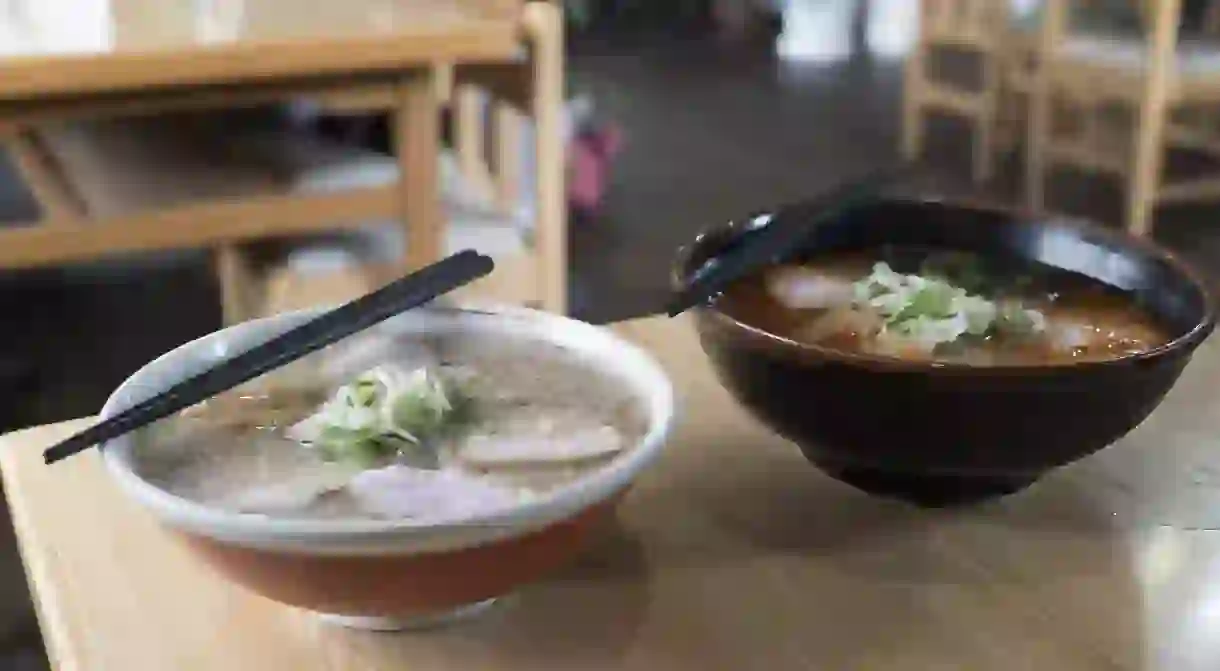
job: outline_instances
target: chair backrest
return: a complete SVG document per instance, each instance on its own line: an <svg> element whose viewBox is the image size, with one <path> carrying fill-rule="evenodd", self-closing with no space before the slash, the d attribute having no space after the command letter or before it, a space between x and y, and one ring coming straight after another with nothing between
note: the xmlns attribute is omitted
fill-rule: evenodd
<svg viewBox="0 0 1220 671"><path fill-rule="evenodd" d="M1135 61L1131 64L1157 76L1171 75L1176 61L1175 55L1178 46L1182 0L1131 0L1137 4L1140 11L1145 53L1145 62ZM1076 0L1046 0L1041 27L1040 50L1044 58L1054 59L1072 31L1070 11Z"/></svg>
<svg viewBox="0 0 1220 671"><path fill-rule="evenodd" d="M1008 30L1011 14L1009 0L922 0L920 17L922 38L926 43L986 48L999 44Z"/></svg>

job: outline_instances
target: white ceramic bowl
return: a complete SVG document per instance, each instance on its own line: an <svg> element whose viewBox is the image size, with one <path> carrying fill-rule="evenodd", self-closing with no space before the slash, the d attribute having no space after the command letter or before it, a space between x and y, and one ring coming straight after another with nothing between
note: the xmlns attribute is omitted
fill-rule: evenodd
<svg viewBox="0 0 1220 671"><path fill-rule="evenodd" d="M648 431L640 441L610 463L549 494L509 510L458 522L429 525L408 521L279 519L212 508L172 495L143 480L132 468L133 437L111 441L103 450L104 464L119 487L225 576L269 598L339 618L343 623L380 628L397 628L452 612L463 612L538 579L573 559L599 521L611 515L615 504L642 469L656 460L665 442L674 414L673 390L665 373L649 354L606 329L539 311L512 307L433 307L414 310L376 327L392 334L434 334L474 332L539 339L564 346L631 391L647 412ZM220 361L279 334L321 313L312 309L251 321L204 336L161 356L136 372L111 395L101 413L106 418Z"/></svg>

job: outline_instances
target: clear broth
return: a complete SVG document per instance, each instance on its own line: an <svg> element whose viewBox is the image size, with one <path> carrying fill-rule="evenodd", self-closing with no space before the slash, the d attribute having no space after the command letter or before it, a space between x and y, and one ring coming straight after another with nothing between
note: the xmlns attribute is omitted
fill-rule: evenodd
<svg viewBox="0 0 1220 671"><path fill-rule="evenodd" d="M617 458L622 453L575 462L520 464L491 467L465 464L458 456L465 440L474 433L483 438L528 430L542 421L557 439L591 427L608 426L618 431L626 452L647 430L646 410L614 377L584 361L572 352L549 342L482 336L453 336L429 343L441 368L454 367L471 374L463 387L478 409L472 426L466 431L439 441L441 467L540 493L559 487ZM286 517L383 518L387 515L368 510L342 489L328 492L295 509L259 510L235 503L249 493L313 477L334 466L315 451L285 437L283 430L308 416L334 390L334 383L303 385L297 380L289 387L278 387L273 377L262 391L247 389L226 394L191 409L157 427L154 439L141 441L136 452L136 471L152 484L176 495L214 507ZM399 458L376 463L375 469L401 462Z"/></svg>

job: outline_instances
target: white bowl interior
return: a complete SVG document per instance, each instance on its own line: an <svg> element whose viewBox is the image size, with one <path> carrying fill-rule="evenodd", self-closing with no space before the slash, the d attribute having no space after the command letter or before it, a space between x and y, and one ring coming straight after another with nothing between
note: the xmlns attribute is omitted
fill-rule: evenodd
<svg viewBox="0 0 1220 671"><path fill-rule="evenodd" d="M417 309L386 321L374 329L395 335L477 332L544 340L563 346L612 379L618 380L640 400L648 418L648 430L642 440L610 463L541 498L506 511L457 522L425 525L410 520L332 519L287 519L219 510L171 494L143 480L133 469L134 436L127 436L106 444L102 451L105 465L122 489L164 522L183 531L246 547L317 554L413 553L452 550L519 535L569 517L622 491L640 470L656 459L669 431L674 412L673 387L659 364L647 353L604 328L534 310L511 307L432 307ZM109 398L100 415L108 418L223 360L280 334L323 312L309 309L243 323L199 338L159 357L128 378Z"/></svg>

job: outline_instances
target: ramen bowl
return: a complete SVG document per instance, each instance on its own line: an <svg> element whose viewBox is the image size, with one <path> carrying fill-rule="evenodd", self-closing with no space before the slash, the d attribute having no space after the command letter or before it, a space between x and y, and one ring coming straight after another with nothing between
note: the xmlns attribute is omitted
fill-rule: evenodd
<svg viewBox="0 0 1220 671"><path fill-rule="evenodd" d="M103 447L103 464L118 487L199 558L229 580L274 601L318 613L342 625L390 631L433 624L473 612L524 585L543 578L574 560L642 470L656 460L665 441L673 413L672 386L658 364L645 352L603 328L528 309L431 307L413 310L382 325L399 335L455 333L531 338L565 347L606 375L638 402L647 423L644 436L604 465L538 497L480 516L429 525L402 519L276 517L223 510L175 496L142 478L135 467L135 447L141 434L112 441ZM101 413L106 418L225 358L283 332L319 314L305 310L243 323L211 334L177 348L143 367L115 390Z"/></svg>
<svg viewBox="0 0 1220 671"><path fill-rule="evenodd" d="M1019 491L1049 472L1106 447L1136 427L1157 407L1214 326L1213 306L1202 282L1187 266L1150 242L1070 220L1021 216L1011 212L933 200L885 198L813 228L793 259L904 246L971 252L982 258L1009 257L1077 273L1127 294L1163 328L1169 340L1142 353L1101 360L1049 365L976 366L855 353L792 340L732 317L718 300L693 310L701 344L723 385L757 420L797 444L807 459L828 475L864 491L929 506L971 503ZM795 205L765 215L708 229L679 254L674 280L680 286L698 268L753 229L768 222L791 225L816 214L807 206Z"/></svg>

